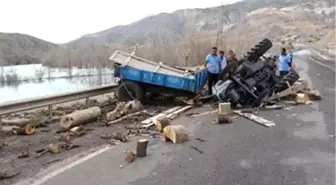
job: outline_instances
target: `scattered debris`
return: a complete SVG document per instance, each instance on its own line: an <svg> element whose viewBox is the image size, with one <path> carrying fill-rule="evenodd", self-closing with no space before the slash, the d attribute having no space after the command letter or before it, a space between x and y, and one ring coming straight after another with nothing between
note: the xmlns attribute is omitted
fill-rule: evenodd
<svg viewBox="0 0 336 185"><path fill-rule="evenodd" d="M48 161L45 163L43 164L46 166L52 163L53 163L63 160L61 159L54 159L49 161Z"/></svg>
<svg viewBox="0 0 336 185"><path fill-rule="evenodd" d="M268 106L260 107L259 110L279 110L284 108L284 106L282 105L270 105Z"/></svg>
<svg viewBox="0 0 336 185"><path fill-rule="evenodd" d="M198 137L196 138L195 139L202 142L206 142L207 141L201 138Z"/></svg>
<svg viewBox="0 0 336 185"><path fill-rule="evenodd" d="M87 109L74 111L73 113L63 116L62 117L60 121L60 124L62 128L68 129L72 127L88 123L90 121L92 121L98 119L98 117L100 117L102 113L100 108L98 107L92 107Z"/></svg>
<svg viewBox="0 0 336 185"><path fill-rule="evenodd" d="M147 154L147 148L149 141L146 139L140 139L137 143L136 152L136 156L139 157L145 157Z"/></svg>
<svg viewBox="0 0 336 185"><path fill-rule="evenodd" d="M234 110L236 111L232 111L235 113L246 118L251 120L264 126L269 127L275 126L274 122L272 122L261 117L255 115L251 113L242 113L242 112L238 110Z"/></svg>
<svg viewBox="0 0 336 185"><path fill-rule="evenodd" d="M29 156L29 152L21 152L19 156L18 157L19 159L24 158L28 158Z"/></svg>
<svg viewBox="0 0 336 185"><path fill-rule="evenodd" d="M128 140L126 135L120 132L115 133L117 134L112 135L108 134L100 135L100 138L108 140L112 139L117 140L123 142L127 142Z"/></svg>
<svg viewBox="0 0 336 185"><path fill-rule="evenodd" d="M135 159L136 155L131 151L127 151L126 153L125 151L125 159L128 163L132 163ZM120 168L122 168L122 165L120 165Z"/></svg>
<svg viewBox="0 0 336 185"><path fill-rule="evenodd" d="M163 129L164 135L164 140L167 141L172 141L174 143L181 143L187 141L189 139L188 136L188 131L186 127L182 125L169 125Z"/></svg>
<svg viewBox="0 0 336 185"><path fill-rule="evenodd" d="M218 114L217 117L217 123L220 124L229 124L233 122L231 118L229 116L225 115Z"/></svg>
<svg viewBox="0 0 336 185"><path fill-rule="evenodd" d="M20 172L13 173L9 173L4 170L1 170L0 173L0 180L2 180L12 178L20 174Z"/></svg>
<svg viewBox="0 0 336 185"><path fill-rule="evenodd" d="M336 138L336 136L334 135L329 135L330 138Z"/></svg>
<svg viewBox="0 0 336 185"><path fill-rule="evenodd" d="M201 154L203 154L203 151L202 151L196 147L195 146L191 146L189 147L200 153Z"/></svg>

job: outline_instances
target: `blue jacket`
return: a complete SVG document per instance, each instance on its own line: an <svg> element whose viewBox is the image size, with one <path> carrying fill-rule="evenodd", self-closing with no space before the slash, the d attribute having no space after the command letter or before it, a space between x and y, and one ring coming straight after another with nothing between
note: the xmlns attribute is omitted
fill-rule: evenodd
<svg viewBox="0 0 336 185"><path fill-rule="evenodd" d="M291 61L291 57L288 55L280 55L279 58L279 65L278 67L279 71L289 71L290 69L289 64Z"/></svg>
<svg viewBox="0 0 336 185"><path fill-rule="evenodd" d="M221 61L217 55L209 54L208 54L205 60L206 62L206 66L208 70L208 72L212 73L213 74L218 74L220 71L220 61Z"/></svg>

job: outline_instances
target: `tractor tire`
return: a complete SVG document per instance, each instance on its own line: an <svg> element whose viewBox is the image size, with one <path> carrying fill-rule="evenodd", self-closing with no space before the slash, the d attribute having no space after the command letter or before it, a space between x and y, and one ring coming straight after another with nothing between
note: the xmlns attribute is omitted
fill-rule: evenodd
<svg viewBox="0 0 336 185"><path fill-rule="evenodd" d="M296 71L291 71L281 79L280 80L279 82L274 85L274 89L273 87L275 93L278 93L283 91L287 89L288 87L287 82L291 85L293 85L300 77Z"/></svg>
<svg viewBox="0 0 336 185"><path fill-rule="evenodd" d="M250 61L255 61L257 60L272 47L272 42L270 40L266 38L261 41L256 45L252 48L251 47L251 51L247 52L246 58Z"/></svg>
<svg viewBox="0 0 336 185"><path fill-rule="evenodd" d="M145 98L145 93L144 89L141 85L141 84L131 81L124 81L124 82L120 84L119 89L118 87L117 95L120 101L131 101L135 99L140 100L138 101L143 102Z"/></svg>

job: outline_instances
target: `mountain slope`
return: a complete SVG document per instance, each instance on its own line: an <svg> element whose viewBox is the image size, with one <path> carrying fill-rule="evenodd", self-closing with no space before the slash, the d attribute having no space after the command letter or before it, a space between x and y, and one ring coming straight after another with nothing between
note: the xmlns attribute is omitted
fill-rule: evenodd
<svg viewBox="0 0 336 185"><path fill-rule="evenodd" d="M58 46L51 43L31 36L23 34L11 33L0 33L0 65L13 65L24 64L37 63L41 63L41 59L44 54L48 52L54 48Z"/></svg>
<svg viewBox="0 0 336 185"><path fill-rule="evenodd" d="M331 0L247 0L228 5L223 6L223 10L219 7L200 9L195 9L179 10L170 14L166 13L162 13L155 16L148 17L129 25L119 26L99 32L94 34L86 35L69 43L68 46L75 47L85 46L89 44L93 45L98 44L98 45L116 43L120 43L128 45L140 44L144 44L153 40L162 39L173 41L173 42L180 41L190 32L216 32L218 28L218 23L221 16L223 16L223 24L224 28L229 27L246 17L249 13L258 9L268 8L270 7L279 9L289 7L299 7L304 10L309 11L314 11L315 9L333 6L335 5L335 1ZM303 17L303 15L298 15L299 17ZM305 18L310 21L309 17ZM315 16L316 12L315 11L313 16Z"/></svg>

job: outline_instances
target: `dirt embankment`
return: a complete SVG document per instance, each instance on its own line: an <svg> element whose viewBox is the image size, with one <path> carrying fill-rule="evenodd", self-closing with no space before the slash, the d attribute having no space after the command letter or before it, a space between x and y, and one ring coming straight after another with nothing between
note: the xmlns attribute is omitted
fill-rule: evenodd
<svg viewBox="0 0 336 185"><path fill-rule="evenodd" d="M35 132L31 135L19 135L8 132L0 131L0 169L6 172L6 176L16 175L13 177L3 179L4 174L0 170L0 184L7 185L14 183L24 178L31 177L41 170L53 164L93 148L106 144L117 144L114 142L123 142L110 138L110 136L119 133L128 137L138 134L135 126L138 122L150 117L148 114L140 114L136 116L128 118L115 124L109 125L106 124L106 113L116 109L117 102L113 98L106 101L91 100L88 107L99 106L102 111L102 116L97 120L84 125L80 128L85 131L75 134L71 131L62 131L59 119L62 115L70 113L76 110L81 110L87 108L87 105L82 102L77 102L74 104L68 104L60 106L53 110L54 121L48 121L47 110L40 110L23 113L13 114L3 119L29 119L33 121L36 126ZM165 110L174 105L170 99L160 100L160 105L154 100L145 105L144 108L147 112L156 113ZM47 152L42 155L40 150L55 146L57 144L67 147L59 147L60 150L55 152Z"/></svg>

